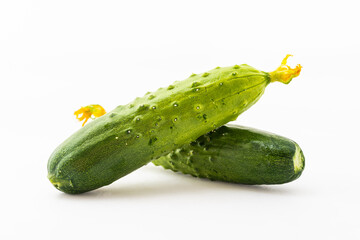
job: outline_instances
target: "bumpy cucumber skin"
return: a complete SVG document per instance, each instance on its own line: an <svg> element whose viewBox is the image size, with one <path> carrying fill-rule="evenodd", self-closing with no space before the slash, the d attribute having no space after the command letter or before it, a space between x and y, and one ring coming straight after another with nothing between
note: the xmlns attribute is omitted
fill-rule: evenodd
<svg viewBox="0 0 360 240"><path fill-rule="evenodd" d="M152 160L167 154L183 145L195 140L202 135L236 118L256 102L260 98L270 81L270 75L244 64L223 68L216 68L203 74L194 74L185 80L176 82L167 88L160 88L156 92L147 94L124 106L119 106L112 111L86 125L63 142L51 155L48 162L48 177L55 187L64 192L73 194L87 192L109 184L148 163Z"/></svg>
<svg viewBox="0 0 360 240"><path fill-rule="evenodd" d="M202 178L207 178L213 180L245 184L278 184L287 183L299 178L303 171L305 164L305 159L301 149L298 144L291 140L274 134L250 128L232 125L227 125L220 128L200 137L195 141L178 149L167 155L153 161L154 164L169 169ZM294 157L297 156L297 150L299 156L297 167L294 167Z"/></svg>

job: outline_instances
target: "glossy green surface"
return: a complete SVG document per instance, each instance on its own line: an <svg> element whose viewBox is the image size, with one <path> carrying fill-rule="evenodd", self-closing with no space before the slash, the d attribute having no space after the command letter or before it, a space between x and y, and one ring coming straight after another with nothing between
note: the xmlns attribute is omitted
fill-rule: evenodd
<svg viewBox="0 0 360 240"><path fill-rule="evenodd" d="M247 65L236 65L232 67L218 68L202 74L193 74L187 79L145 95L124 106L119 106L112 111L86 125L63 142L52 154L48 162L48 177L56 188L67 193L80 193L96 189L109 184L155 159L167 154L173 150L193 141L202 135L232 120L251 106L260 98L270 81L269 74L255 69Z"/></svg>
<svg viewBox="0 0 360 240"><path fill-rule="evenodd" d="M167 155L153 161L154 164L169 169L202 178L206 178L214 180L246 184L278 184L290 182L300 177L305 165L305 159L301 149L294 141L274 134L250 128L232 125L223 126L207 134L200 137L195 141L176 150Z"/></svg>

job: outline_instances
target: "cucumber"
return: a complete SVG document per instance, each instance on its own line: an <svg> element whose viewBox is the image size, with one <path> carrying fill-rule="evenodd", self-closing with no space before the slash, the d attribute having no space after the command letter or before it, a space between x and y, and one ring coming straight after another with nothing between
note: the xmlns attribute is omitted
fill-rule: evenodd
<svg viewBox="0 0 360 240"><path fill-rule="evenodd" d="M245 184L278 184L287 183L299 178L304 169L305 163L305 158L301 149L298 144L291 140L274 134L251 128L233 125L225 125L200 137L195 141L173 151L169 154L152 161L155 165L194 176L194 177L205 178L213 180Z"/></svg>
<svg viewBox="0 0 360 240"><path fill-rule="evenodd" d="M289 54L283 61L280 67L273 72L269 73L258 70L245 64L222 68L218 67L202 74L192 74L188 79L176 82L166 88L161 88L152 93L148 93L126 105L119 106L113 110L89 123L73 134L55 149L48 161L48 177L51 183L59 190L72 194L87 192L109 184L148 163L152 160L161 157L178 148L195 140L202 135L235 119L259 99L270 82L279 81L287 84L300 73L301 66L292 69L285 64Z"/></svg>

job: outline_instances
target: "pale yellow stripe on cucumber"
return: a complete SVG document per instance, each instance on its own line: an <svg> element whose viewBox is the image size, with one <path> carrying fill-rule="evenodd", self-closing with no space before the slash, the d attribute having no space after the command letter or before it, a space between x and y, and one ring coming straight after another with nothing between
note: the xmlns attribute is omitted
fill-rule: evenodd
<svg viewBox="0 0 360 240"><path fill-rule="evenodd" d="M304 161L302 153L301 155L301 150L299 146L296 144L295 143L296 148L295 153L293 157L294 169L295 174L297 174L297 173L302 171L304 167Z"/></svg>

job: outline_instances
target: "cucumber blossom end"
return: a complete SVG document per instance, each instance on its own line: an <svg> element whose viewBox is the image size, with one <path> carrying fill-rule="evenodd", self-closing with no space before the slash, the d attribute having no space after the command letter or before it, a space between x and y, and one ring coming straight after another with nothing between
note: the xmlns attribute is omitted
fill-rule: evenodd
<svg viewBox="0 0 360 240"><path fill-rule="evenodd" d="M74 112L74 114L79 121L84 121L82 125L83 126L85 125L89 118L90 119L93 115L95 119L96 118L101 116L105 114L106 113L105 109L101 106L96 104L93 105L89 105L85 107L81 107L81 108Z"/></svg>
<svg viewBox="0 0 360 240"><path fill-rule="evenodd" d="M287 65L287 59L293 55L287 54L285 58L282 60L281 64L275 71L271 72L270 73L270 82L274 82L276 81L281 82L285 84L289 84L293 78L298 77L301 71L302 67L299 63L295 68L291 68L291 67Z"/></svg>

